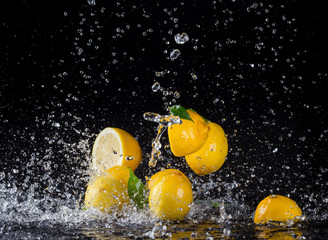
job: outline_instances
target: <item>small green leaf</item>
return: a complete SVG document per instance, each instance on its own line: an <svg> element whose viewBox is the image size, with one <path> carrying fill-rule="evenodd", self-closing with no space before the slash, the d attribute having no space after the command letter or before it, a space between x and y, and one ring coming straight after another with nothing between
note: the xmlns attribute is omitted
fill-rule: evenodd
<svg viewBox="0 0 328 240"><path fill-rule="evenodd" d="M173 116L177 116L181 118L182 119L184 119L189 120L193 122L193 121L190 116L186 109L183 107L179 105L174 105L171 107L169 107L170 112Z"/></svg>
<svg viewBox="0 0 328 240"><path fill-rule="evenodd" d="M128 192L130 199L132 199L137 208L142 209L147 202L147 200L145 196L145 193L146 189L143 183L138 179L130 168L129 167L130 175L128 182Z"/></svg>
<svg viewBox="0 0 328 240"><path fill-rule="evenodd" d="M219 208L222 204L218 202L214 202L212 203L214 208Z"/></svg>
<svg viewBox="0 0 328 240"><path fill-rule="evenodd" d="M215 208L220 208L222 205L222 203L218 202L212 202L212 206ZM229 204L223 203L224 207L228 207L231 205Z"/></svg>
<svg viewBox="0 0 328 240"><path fill-rule="evenodd" d="M210 120L207 119L200 115L206 123L210 123ZM188 109L186 109L195 113L198 113L196 111L190 108Z"/></svg>

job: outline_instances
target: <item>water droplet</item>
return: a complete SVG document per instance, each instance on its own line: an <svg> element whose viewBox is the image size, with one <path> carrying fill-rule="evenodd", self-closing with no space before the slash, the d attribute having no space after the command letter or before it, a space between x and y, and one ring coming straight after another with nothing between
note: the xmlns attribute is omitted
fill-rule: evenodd
<svg viewBox="0 0 328 240"><path fill-rule="evenodd" d="M125 159L126 161L130 161L134 159L134 156L126 156Z"/></svg>
<svg viewBox="0 0 328 240"><path fill-rule="evenodd" d="M183 44L189 41L189 35L188 37L187 33L184 33L180 34L176 34L174 37L176 43L179 44Z"/></svg>
<svg viewBox="0 0 328 240"><path fill-rule="evenodd" d="M60 124L58 123L53 123L53 126L57 128L61 127L60 126Z"/></svg>
<svg viewBox="0 0 328 240"><path fill-rule="evenodd" d="M174 92L174 98L179 98L180 96L181 95L177 92Z"/></svg>
<svg viewBox="0 0 328 240"><path fill-rule="evenodd" d="M4 172L0 172L0 181L4 179L5 177L5 173Z"/></svg>
<svg viewBox="0 0 328 240"><path fill-rule="evenodd" d="M155 72L155 76L158 77L163 77L164 76L164 72L162 71L157 71L159 72Z"/></svg>
<svg viewBox="0 0 328 240"><path fill-rule="evenodd" d="M88 4L92 6L95 6L96 4L96 0L87 0Z"/></svg>
<svg viewBox="0 0 328 240"><path fill-rule="evenodd" d="M181 55L180 50L176 49L174 49L170 54L170 59L173 61L179 57Z"/></svg>
<svg viewBox="0 0 328 240"><path fill-rule="evenodd" d="M155 92L156 92L161 89L161 87L159 83L157 82L155 82L152 86L152 91Z"/></svg>

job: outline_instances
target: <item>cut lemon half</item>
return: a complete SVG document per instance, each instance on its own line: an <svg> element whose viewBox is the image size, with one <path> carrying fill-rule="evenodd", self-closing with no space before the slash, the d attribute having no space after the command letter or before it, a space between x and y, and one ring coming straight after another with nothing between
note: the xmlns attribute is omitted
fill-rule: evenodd
<svg viewBox="0 0 328 240"><path fill-rule="evenodd" d="M182 119L182 124L172 124L168 129L168 134L170 146L172 152L175 156L180 157L193 153L200 149L205 143L210 129L208 125L205 121L200 115L193 111L187 110L187 111L190 116L191 120Z"/></svg>
<svg viewBox="0 0 328 240"><path fill-rule="evenodd" d="M141 149L139 144L133 136L127 132L121 129L108 127L101 131L98 135L94 143L92 151L92 162L93 168L96 172L101 173L114 166L120 165L130 167L133 172L136 169L140 163L142 159L142 154Z"/></svg>

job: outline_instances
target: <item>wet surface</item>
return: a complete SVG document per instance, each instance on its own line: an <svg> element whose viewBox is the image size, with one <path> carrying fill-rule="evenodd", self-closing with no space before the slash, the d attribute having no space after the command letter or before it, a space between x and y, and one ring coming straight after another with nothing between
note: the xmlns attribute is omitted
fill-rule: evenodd
<svg viewBox="0 0 328 240"><path fill-rule="evenodd" d="M76 228L58 225L36 224L23 225L13 224L6 224L2 231L1 237L4 239L36 239L40 238L55 239L165 239L169 238L174 239L326 239L328 235L327 223L321 222L302 223L292 227L262 226L254 226L249 220L235 221L222 224L215 222L200 222L194 223L191 221L186 221L178 223L172 223L168 224L160 223L151 228L136 224L127 226L116 226L113 224L109 227L100 225L96 227L81 226Z"/></svg>

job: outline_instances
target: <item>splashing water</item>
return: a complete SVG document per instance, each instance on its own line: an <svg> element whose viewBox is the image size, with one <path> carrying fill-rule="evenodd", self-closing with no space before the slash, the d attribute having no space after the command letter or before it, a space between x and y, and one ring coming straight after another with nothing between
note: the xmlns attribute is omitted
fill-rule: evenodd
<svg viewBox="0 0 328 240"><path fill-rule="evenodd" d="M146 112L143 116L145 120L155 122L159 124L157 128L157 135L153 142L152 143L152 147L151 156L149 160L149 167L153 167L152 168L156 167L157 161L162 159L161 152L160 148L161 149L162 145L160 141L162 135L170 125L175 124L180 124L183 122L182 121L179 117L170 115L162 115L155 113L150 112Z"/></svg>

